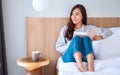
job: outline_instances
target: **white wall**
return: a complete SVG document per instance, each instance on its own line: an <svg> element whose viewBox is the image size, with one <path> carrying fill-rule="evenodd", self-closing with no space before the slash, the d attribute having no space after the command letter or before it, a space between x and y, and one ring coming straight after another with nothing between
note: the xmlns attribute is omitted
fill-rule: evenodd
<svg viewBox="0 0 120 75"><path fill-rule="evenodd" d="M3 2L3 8L4 26L5 33L6 49L7 58L8 70L8 74L11 75L25 75L24 69L22 67L18 66L16 62L18 58L26 57L26 23L26 17L68 17L69 15L69 13L74 4L79 3L83 4L86 8L88 13L88 17L120 17L120 8L119 10L120 4L119 6L120 0L48 0L48 8L44 11L39 13L34 10L33 11L32 4L32 0L2 0Z"/></svg>

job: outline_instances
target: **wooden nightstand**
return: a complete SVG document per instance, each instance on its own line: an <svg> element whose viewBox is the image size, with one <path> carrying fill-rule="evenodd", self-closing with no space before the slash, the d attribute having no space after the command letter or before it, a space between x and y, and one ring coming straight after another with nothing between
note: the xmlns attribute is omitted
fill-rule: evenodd
<svg viewBox="0 0 120 75"><path fill-rule="evenodd" d="M38 62L33 62L31 57L27 57L29 58L22 58L17 60L17 64L20 66L24 67L26 70L26 75L42 75L42 67L43 67L49 64L49 59L47 58L40 58Z"/></svg>

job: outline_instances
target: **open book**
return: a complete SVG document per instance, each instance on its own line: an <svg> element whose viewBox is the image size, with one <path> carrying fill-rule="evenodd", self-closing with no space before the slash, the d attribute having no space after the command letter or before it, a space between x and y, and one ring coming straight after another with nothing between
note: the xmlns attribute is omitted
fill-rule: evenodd
<svg viewBox="0 0 120 75"><path fill-rule="evenodd" d="M74 36L78 35L79 36L88 36L87 33L88 32L76 32L75 30L74 35Z"/></svg>
<svg viewBox="0 0 120 75"><path fill-rule="evenodd" d="M88 36L92 39L95 35L99 35L97 30L90 30L92 31L85 32L75 31L73 35L73 36L77 36L75 35L80 36L82 37L83 36Z"/></svg>

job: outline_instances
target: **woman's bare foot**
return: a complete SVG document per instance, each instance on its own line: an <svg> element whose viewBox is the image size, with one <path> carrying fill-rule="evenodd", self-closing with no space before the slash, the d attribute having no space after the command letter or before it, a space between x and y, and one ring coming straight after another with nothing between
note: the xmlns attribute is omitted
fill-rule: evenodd
<svg viewBox="0 0 120 75"><path fill-rule="evenodd" d="M94 72L94 68L91 66L89 67L88 68L89 73L90 72Z"/></svg>
<svg viewBox="0 0 120 75"><path fill-rule="evenodd" d="M88 71L93 72L94 72L94 58L93 53L89 54L87 56L88 70Z"/></svg>
<svg viewBox="0 0 120 75"><path fill-rule="evenodd" d="M86 69L82 68L81 70L80 68L80 72L86 72Z"/></svg>
<svg viewBox="0 0 120 75"><path fill-rule="evenodd" d="M88 72L94 72L94 70L88 70Z"/></svg>
<svg viewBox="0 0 120 75"><path fill-rule="evenodd" d="M77 65L81 73L82 72L86 72L86 70L83 65L82 60L82 54L80 52L76 52L74 55Z"/></svg>

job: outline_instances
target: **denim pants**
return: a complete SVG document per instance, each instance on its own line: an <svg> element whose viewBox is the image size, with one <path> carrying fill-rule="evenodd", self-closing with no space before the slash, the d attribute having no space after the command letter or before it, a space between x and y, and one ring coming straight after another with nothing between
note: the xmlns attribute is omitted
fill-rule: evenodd
<svg viewBox="0 0 120 75"><path fill-rule="evenodd" d="M75 36L72 40L67 50L62 57L63 61L66 62L76 62L74 57L74 53L79 52L82 54L82 60L83 62L87 62L86 55L91 54L89 53L93 53L92 42L92 40L87 36L79 37L81 36Z"/></svg>

